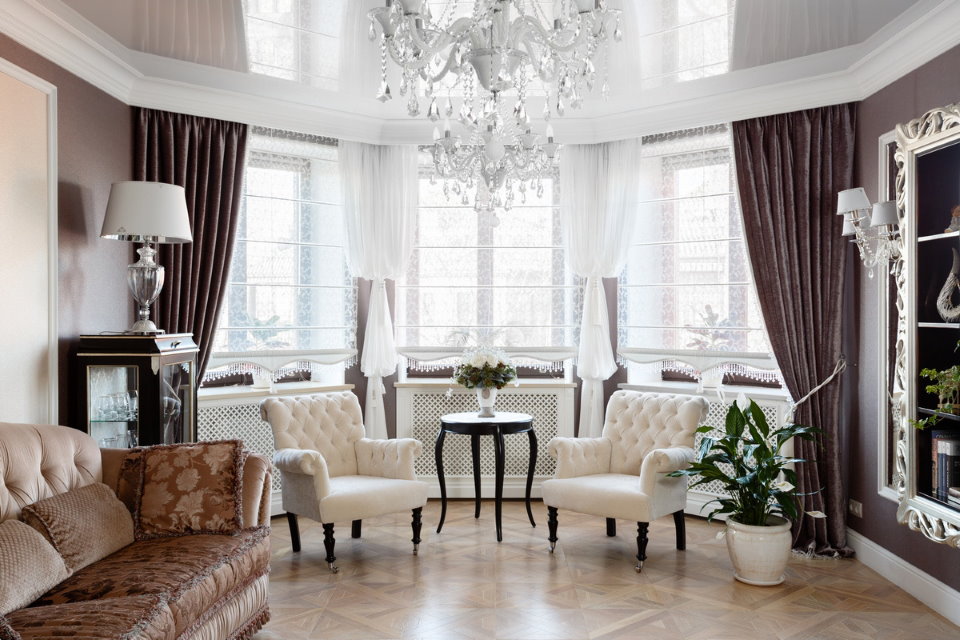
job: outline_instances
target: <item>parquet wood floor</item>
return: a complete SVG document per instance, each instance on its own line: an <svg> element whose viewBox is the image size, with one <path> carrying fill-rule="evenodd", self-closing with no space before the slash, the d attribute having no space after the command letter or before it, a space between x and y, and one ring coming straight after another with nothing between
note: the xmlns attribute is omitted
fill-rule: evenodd
<svg viewBox="0 0 960 640"><path fill-rule="evenodd" d="M301 518L302 552L293 554L285 518L273 519L270 608L273 618L254 640L381 640L385 639L476 640L763 639L877 639L932 640L960 638L960 629L856 560L792 558L785 583L777 587L753 587L734 581L724 542L715 536L722 526L687 517L687 551L675 551L673 521L668 517L651 524L648 558L640 575L633 570L636 525L619 520L617 538L606 538L604 519L560 511L557 552L547 552L546 508L537 501L534 511L539 526L530 527L521 500L504 503L504 542L496 543L492 501L484 501L480 520L473 519L473 501L450 501L443 533L435 534L440 502L432 499L424 510L423 540L418 557L411 554L409 513L363 521L363 538L351 540L349 523L338 526L336 554L341 573L331 574L325 565L321 526Z"/></svg>

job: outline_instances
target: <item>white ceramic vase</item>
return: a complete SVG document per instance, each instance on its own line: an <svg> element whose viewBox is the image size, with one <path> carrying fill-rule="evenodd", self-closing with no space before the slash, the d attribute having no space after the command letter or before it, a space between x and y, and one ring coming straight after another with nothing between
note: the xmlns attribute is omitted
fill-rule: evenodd
<svg viewBox="0 0 960 640"><path fill-rule="evenodd" d="M494 409L497 391L496 388L477 387L477 398L480 409L477 417L490 418L495 416Z"/></svg>
<svg viewBox="0 0 960 640"><path fill-rule="evenodd" d="M766 526L744 525L732 519L727 519L726 544L734 567L735 577L738 581L757 586L773 586L781 583L785 580L784 572L791 553L791 524L786 519L772 515L768 520L770 524Z"/></svg>

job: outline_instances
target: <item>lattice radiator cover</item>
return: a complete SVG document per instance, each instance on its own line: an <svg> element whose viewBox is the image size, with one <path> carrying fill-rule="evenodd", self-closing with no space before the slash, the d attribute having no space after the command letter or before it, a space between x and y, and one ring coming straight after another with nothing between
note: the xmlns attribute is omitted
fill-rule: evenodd
<svg viewBox="0 0 960 640"><path fill-rule="evenodd" d="M198 407L198 422L197 426L198 440L241 439L248 450L262 454L272 461L275 450L272 431L268 423L261 420L259 410L259 398L249 403L225 404L201 403ZM272 488L274 492L279 492L281 488L280 474L274 467L272 477Z"/></svg>

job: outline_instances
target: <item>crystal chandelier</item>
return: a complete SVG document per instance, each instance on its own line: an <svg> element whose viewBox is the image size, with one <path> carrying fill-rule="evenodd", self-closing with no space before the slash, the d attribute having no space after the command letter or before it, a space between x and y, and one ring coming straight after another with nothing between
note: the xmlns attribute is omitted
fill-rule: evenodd
<svg viewBox="0 0 960 640"><path fill-rule="evenodd" d="M475 187L474 206L477 212L502 208L510 211L514 203L515 191L519 193L523 205L528 190L535 190L537 197L542 197L544 188L543 179L552 177L559 146L554 140L552 127L547 125L546 142L528 126L520 133L508 134L503 127L491 121L484 130L472 129L469 137L464 143L459 136L452 135L448 120L441 136L437 129L434 134L435 141L431 151L436 176L444 180L444 192L449 198L451 193L460 195L464 204L469 203L468 190ZM467 188L461 189L460 182Z"/></svg>
<svg viewBox="0 0 960 640"><path fill-rule="evenodd" d="M552 21L537 0L475 0L471 17L456 17L458 0L446 0L438 18L433 17L430 0L386 0L386 5L369 11L371 39L379 39L381 81L378 98L384 102L393 98L387 77L388 57L399 66L401 74L399 93L406 97L409 116L421 115L421 95L427 102L426 116L432 121L446 120L443 135L435 131L432 155L436 176L475 188L475 208L479 211L512 206L516 182L522 199L527 189L543 190L542 180L552 174L558 148L549 125L544 139L532 129L526 101L536 82L544 93L543 120L549 121L553 113L563 116L567 108L580 108L584 95L601 82L604 97L608 94L607 59L597 66L599 56L607 57L609 35L619 42L621 11L606 8L606 0L554 0ZM448 120L454 117L453 95L459 93L462 101L455 120L466 129L464 136L454 135ZM467 201L467 193L455 182L451 190Z"/></svg>
<svg viewBox="0 0 960 640"><path fill-rule="evenodd" d="M901 240L898 228L899 220L896 202L888 201L871 204L863 188L855 188L842 191L838 194L838 215L844 215L842 236L852 236L851 242L855 243L858 248L861 260L868 269L868 277L873 277L875 268L897 258L900 254Z"/></svg>

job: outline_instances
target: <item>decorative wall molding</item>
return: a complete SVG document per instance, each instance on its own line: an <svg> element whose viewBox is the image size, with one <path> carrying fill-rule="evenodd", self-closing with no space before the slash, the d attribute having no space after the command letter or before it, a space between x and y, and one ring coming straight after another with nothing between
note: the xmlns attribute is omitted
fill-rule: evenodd
<svg viewBox="0 0 960 640"><path fill-rule="evenodd" d="M847 528L847 541L855 551L858 560L926 605L955 624L960 625L960 592L919 569L856 531Z"/></svg>
<svg viewBox="0 0 960 640"><path fill-rule="evenodd" d="M127 104L175 111L352 140L396 144L429 141L433 123L397 117L374 98L359 104L356 97L310 88L283 81L198 65L127 50L59 0L8 0L0 5L0 31ZM863 99L959 43L960 4L951 0L921 0L861 44L783 62L738 71L690 83L679 83L653 91L628 92L600 106L587 105L579 116L559 118L554 122L559 138L570 143L599 142Z"/></svg>

